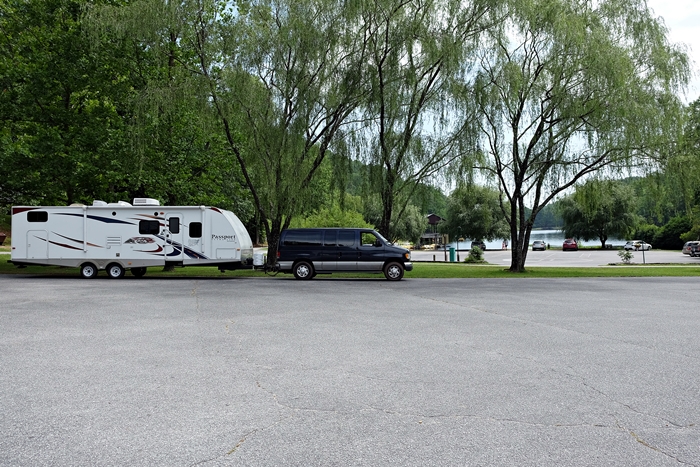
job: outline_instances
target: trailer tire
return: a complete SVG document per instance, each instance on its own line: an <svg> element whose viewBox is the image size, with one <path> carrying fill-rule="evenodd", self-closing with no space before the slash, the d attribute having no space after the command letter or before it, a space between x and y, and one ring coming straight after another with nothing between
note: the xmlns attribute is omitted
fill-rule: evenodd
<svg viewBox="0 0 700 467"><path fill-rule="evenodd" d="M116 263L112 263L107 266L106 270L108 275L108 277L115 279L121 278L125 275L125 270L120 264Z"/></svg>
<svg viewBox="0 0 700 467"><path fill-rule="evenodd" d="M385 276L387 280L393 281L397 281L401 280L404 274L404 268L402 264L398 262L390 262L385 266L384 271Z"/></svg>
<svg viewBox="0 0 700 467"><path fill-rule="evenodd" d="M313 266L312 268L311 264L305 261L300 261L294 265L293 270L294 275L296 279L303 280L309 280L313 277L314 273Z"/></svg>
<svg viewBox="0 0 700 467"><path fill-rule="evenodd" d="M139 267L137 268L131 268L131 274L136 277L139 278L143 277L146 273L147 269L146 267Z"/></svg>
<svg viewBox="0 0 700 467"><path fill-rule="evenodd" d="M80 271L81 277L87 279L91 279L96 277L98 273L98 269L97 268L94 264L90 263L84 263L81 267Z"/></svg>

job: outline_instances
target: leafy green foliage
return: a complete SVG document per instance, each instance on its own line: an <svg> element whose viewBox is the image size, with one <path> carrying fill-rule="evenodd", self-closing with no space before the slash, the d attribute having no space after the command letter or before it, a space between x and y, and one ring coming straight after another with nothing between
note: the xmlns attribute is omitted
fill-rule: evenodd
<svg viewBox="0 0 700 467"><path fill-rule="evenodd" d="M393 242L403 240L414 244L418 244L421 236L426 230L428 226L428 220L424 213L418 207L411 205L407 205L399 217L399 213L395 212L390 225L393 234L389 239ZM365 201L364 206L364 218L369 222L376 226L382 219L382 204L379 196L374 196Z"/></svg>
<svg viewBox="0 0 700 467"><path fill-rule="evenodd" d="M337 203L329 207L323 207L317 211L303 217L296 218L290 223L290 227L299 227L303 228L320 227L346 227L369 228L374 228L371 224L367 223L360 212L353 210L344 210Z"/></svg>
<svg viewBox="0 0 700 467"><path fill-rule="evenodd" d="M508 226L501 209L499 192L491 188L470 184L461 186L449 195L447 205L447 218L439 227L441 233L446 233L452 238L465 237L473 239L481 239L492 240L500 238L508 238L509 234Z"/></svg>
<svg viewBox="0 0 700 467"><path fill-rule="evenodd" d="M605 249L605 244L608 238L613 237L625 238L633 232L638 222L638 218L635 214L634 193L628 186L608 180L602 180L592 179L577 188L574 194L561 200L558 204L564 223L564 233L566 237L582 239L587 241L597 239L601 242L601 247Z"/></svg>
<svg viewBox="0 0 700 467"><path fill-rule="evenodd" d="M681 238L682 235L687 232L693 227L692 218L687 216L680 216L672 219L657 231L652 244L654 248L663 249L681 249L684 242Z"/></svg>

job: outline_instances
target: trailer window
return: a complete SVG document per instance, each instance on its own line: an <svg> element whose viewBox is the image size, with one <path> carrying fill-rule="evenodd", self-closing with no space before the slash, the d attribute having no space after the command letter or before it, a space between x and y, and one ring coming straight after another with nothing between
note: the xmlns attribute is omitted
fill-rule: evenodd
<svg viewBox="0 0 700 467"><path fill-rule="evenodd" d="M156 235L160 233L160 222L156 220L140 220L139 223L139 234L147 234Z"/></svg>
<svg viewBox="0 0 700 467"><path fill-rule="evenodd" d="M42 211L28 211L27 216L27 221L30 222L47 222L48 220L48 212Z"/></svg>
<svg viewBox="0 0 700 467"><path fill-rule="evenodd" d="M179 217L173 217L169 218L169 231L173 234L178 234L180 231L180 225L179 221L180 221Z"/></svg>
<svg viewBox="0 0 700 467"><path fill-rule="evenodd" d="M200 222L191 222L189 225L189 234L190 238L201 238L202 236L202 223Z"/></svg>

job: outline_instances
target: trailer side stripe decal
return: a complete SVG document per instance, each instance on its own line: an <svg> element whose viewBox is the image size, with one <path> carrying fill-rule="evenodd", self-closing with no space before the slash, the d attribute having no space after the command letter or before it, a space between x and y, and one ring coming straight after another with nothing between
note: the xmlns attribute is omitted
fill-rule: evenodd
<svg viewBox="0 0 700 467"><path fill-rule="evenodd" d="M49 243L55 245L66 248L76 250L82 250L82 248L75 247L70 245L60 243L53 241L49 241Z"/></svg>
<svg viewBox="0 0 700 467"><path fill-rule="evenodd" d="M115 223L120 224L135 225L134 223L116 219L112 218L98 216L90 215L85 216L89 219L98 221L106 223ZM57 215L72 216L79 217L83 217L83 214L71 213L56 213Z"/></svg>
<svg viewBox="0 0 700 467"><path fill-rule="evenodd" d="M52 231L53 234L55 235L74 242L82 244L83 242L84 241L65 236ZM102 246L90 243L91 242L87 242L85 243L89 246L95 247L102 248ZM81 249L83 248L79 248L77 249Z"/></svg>

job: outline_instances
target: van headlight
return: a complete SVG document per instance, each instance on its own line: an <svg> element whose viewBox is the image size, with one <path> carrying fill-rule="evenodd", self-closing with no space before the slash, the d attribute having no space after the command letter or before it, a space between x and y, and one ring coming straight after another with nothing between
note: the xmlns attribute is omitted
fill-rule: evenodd
<svg viewBox="0 0 700 467"><path fill-rule="evenodd" d="M406 252L405 254L404 252L404 256L406 260L410 260L410 252Z"/></svg>

